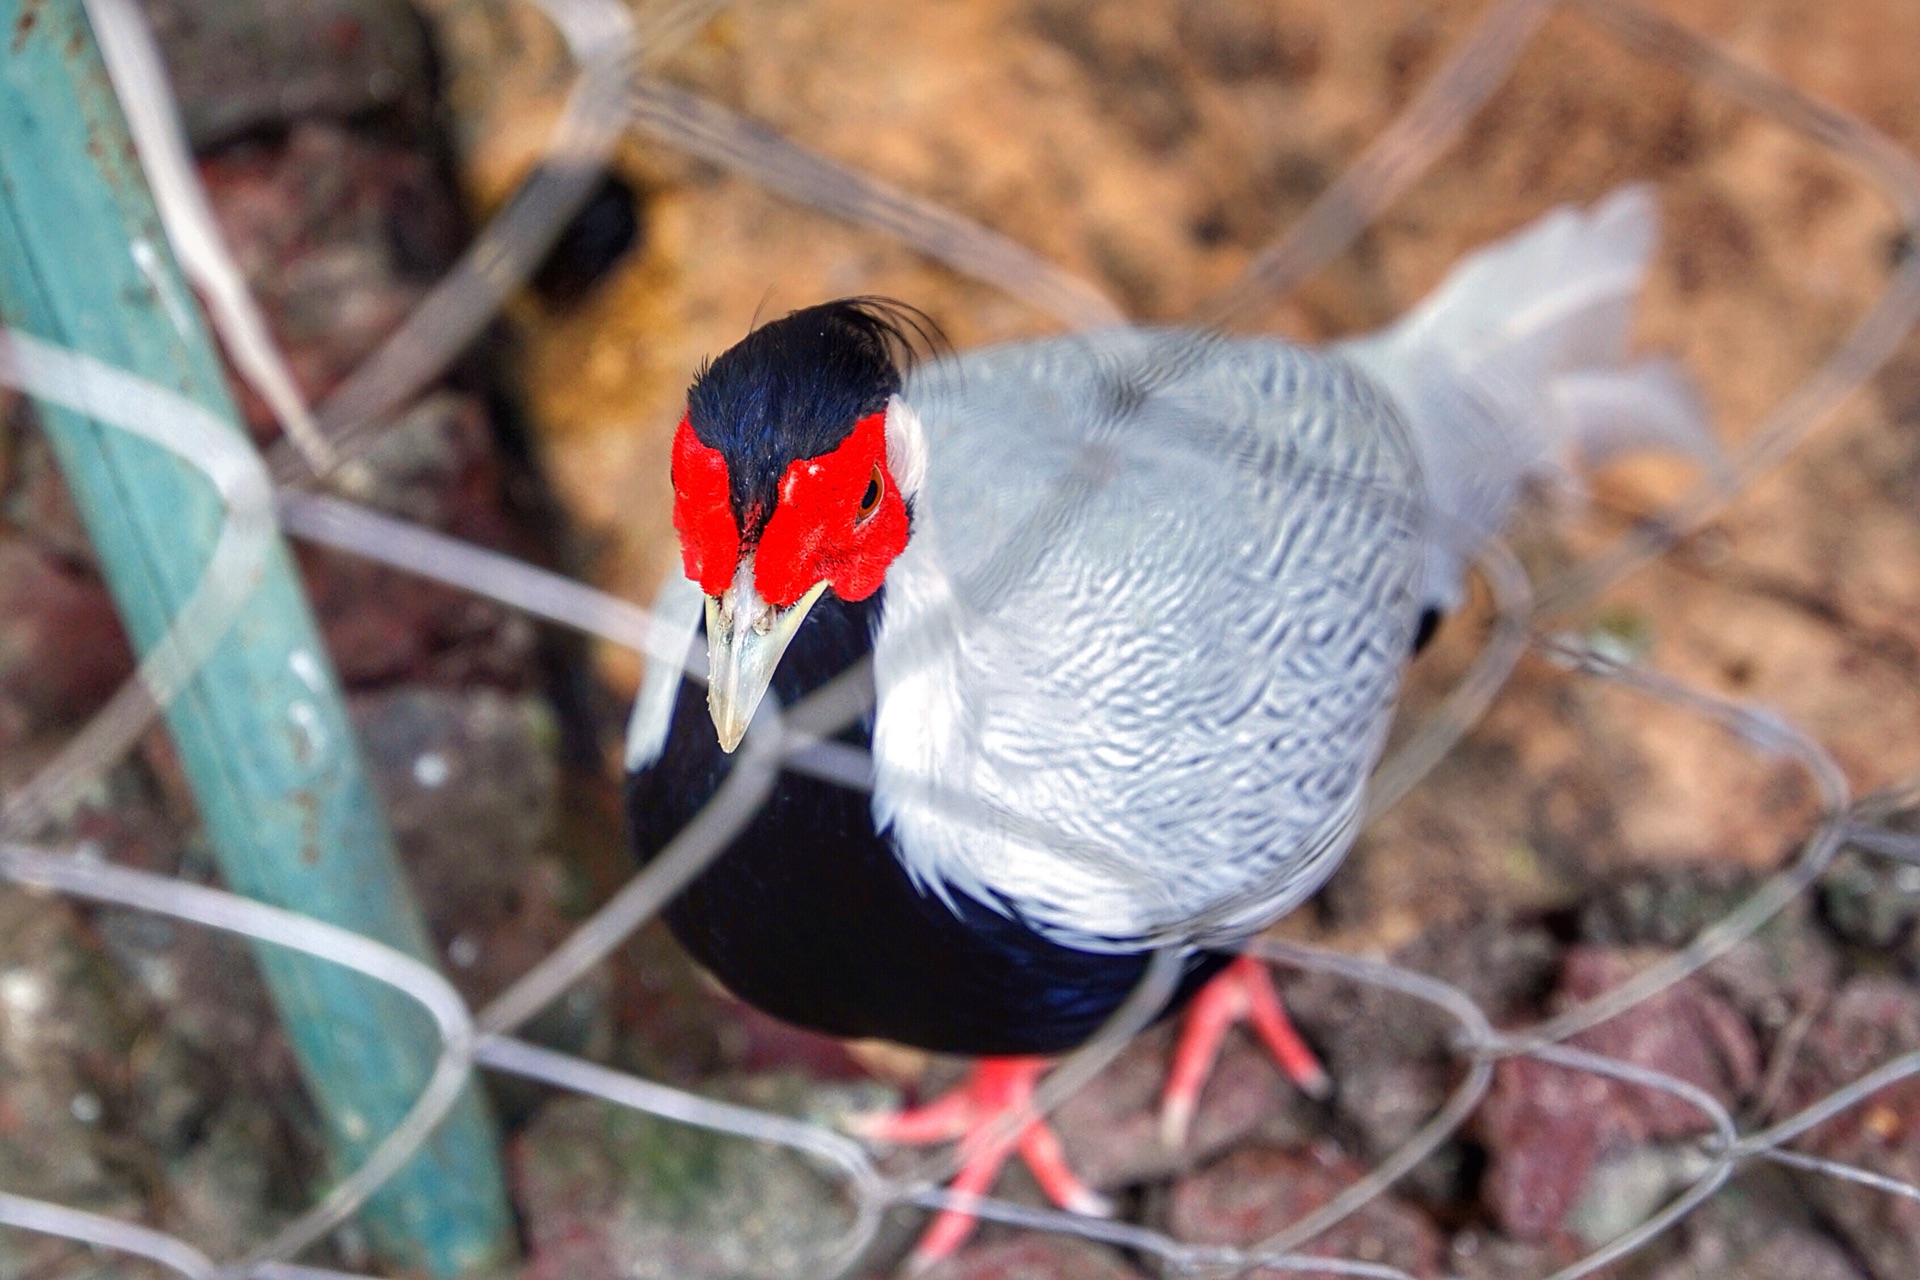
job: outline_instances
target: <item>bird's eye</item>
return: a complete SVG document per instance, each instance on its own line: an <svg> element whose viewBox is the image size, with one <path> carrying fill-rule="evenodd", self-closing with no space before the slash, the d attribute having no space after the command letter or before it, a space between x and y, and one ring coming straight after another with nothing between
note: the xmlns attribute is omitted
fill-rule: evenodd
<svg viewBox="0 0 1920 1280"><path fill-rule="evenodd" d="M869 483L862 497L856 513L856 521L863 521L870 517L879 506L884 492L883 478L879 466L874 466Z"/></svg>

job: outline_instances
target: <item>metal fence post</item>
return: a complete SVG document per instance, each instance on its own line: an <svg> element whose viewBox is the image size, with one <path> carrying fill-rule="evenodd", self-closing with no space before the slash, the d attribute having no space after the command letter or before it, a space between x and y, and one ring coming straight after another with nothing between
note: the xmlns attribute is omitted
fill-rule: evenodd
<svg viewBox="0 0 1920 1280"><path fill-rule="evenodd" d="M176 389L240 428L208 335L166 245L119 108L78 0L0 0L0 321ZM342 698L285 545L275 539L263 577L236 625L190 687L167 710L167 720L225 879L238 892L328 920L427 959L432 950L396 861L390 833L356 747ZM190 468L148 444L49 404L40 413L130 633L143 652L160 636L201 572L222 519L218 495ZM430 1068L438 1045L428 1021L404 998L367 978L265 945L256 954L327 1128L337 1166L349 1169L403 1116ZM418 1155L362 1212L377 1249L397 1264L442 1277L497 1264L512 1256L512 1234L493 1127L478 1094L471 1089Z"/></svg>

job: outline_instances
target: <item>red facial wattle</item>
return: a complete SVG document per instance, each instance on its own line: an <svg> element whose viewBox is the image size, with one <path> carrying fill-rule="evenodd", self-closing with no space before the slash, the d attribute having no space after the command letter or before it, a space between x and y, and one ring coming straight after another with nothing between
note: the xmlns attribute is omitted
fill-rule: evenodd
<svg viewBox="0 0 1920 1280"><path fill-rule="evenodd" d="M791 461L779 482L775 506L755 547L744 548L731 502L728 467L723 453L702 443L685 418L678 428L672 452L673 523L680 537L685 574L710 595L722 595L731 585L744 550L755 555L755 585L762 599L780 608L792 605L822 580L842 599L857 602L879 589L889 565L905 547L909 530L909 514L886 466L885 413L876 413L860 420L837 448L821 456Z"/></svg>
<svg viewBox="0 0 1920 1280"><path fill-rule="evenodd" d="M906 546L910 523L905 504L886 466L885 413L875 413L860 420L842 443L830 453L790 463L779 484L776 506L760 540L755 563L756 587L764 600L781 608L792 604L818 583L825 580L842 600L855 601L870 597L881 585L888 567ZM866 510L862 503L877 497Z"/></svg>
<svg viewBox="0 0 1920 1280"><path fill-rule="evenodd" d="M672 454L673 524L680 537L685 575L710 595L721 595L732 582L740 555L740 535L730 503L729 473L723 454L699 441L688 420L683 418L675 437Z"/></svg>

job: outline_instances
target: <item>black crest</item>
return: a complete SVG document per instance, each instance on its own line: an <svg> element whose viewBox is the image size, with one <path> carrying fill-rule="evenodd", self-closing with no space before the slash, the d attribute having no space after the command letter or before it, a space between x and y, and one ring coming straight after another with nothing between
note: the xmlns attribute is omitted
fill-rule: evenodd
<svg viewBox="0 0 1920 1280"><path fill-rule="evenodd" d="M698 371L688 396L689 424L702 443L723 453L728 463L732 504L745 538L755 538L774 507L777 484L792 460L821 456L840 445L857 421L883 409L920 353L939 350L944 344L934 323L918 310L887 299L861 297L834 301L799 310L759 328Z"/></svg>

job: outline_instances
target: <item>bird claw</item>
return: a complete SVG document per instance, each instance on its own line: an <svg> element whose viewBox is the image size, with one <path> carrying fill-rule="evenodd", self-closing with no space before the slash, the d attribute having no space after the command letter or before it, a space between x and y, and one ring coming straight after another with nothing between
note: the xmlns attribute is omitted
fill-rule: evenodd
<svg viewBox="0 0 1920 1280"><path fill-rule="evenodd" d="M1216 975L1195 998L1177 1046L1162 1100L1159 1131L1162 1143L1171 1150L1183 1147L1189 1135L1201 1092L1215 1062L1229 1027L1246 1020L1295 1087L1317 1102L1331 1096L1332 1081L1290 1021L1265 965L1253 957L1241 956Z"/></svg>
<svg viewBox="0 0 1920 1280"><path fill-rule="evenodd" d="M928 1105L895 1113L867 1113L842 1120L843 1127L868 1141L921 1145L959 1139L963 1164L948 1190L973 1197L986 1194L1009 1157L1018 1153L1050 1200L1063 1209L1088 1216L1111 1217L1117 1207L1073 1174L1056 1133L1037 1115L1017 1129L1007 1124L1008 1115L1031 1114L1035 1086L1050 1064L1040 1057L980 1060L967 1082ZM977 1217L958 1208L939 1210L910 1257L907 1269L910 1275L926 1269L954 1253L971 1233Z"/></svg>
<svg viewBox="0 0 1920 1280"><path fill-rule="evenodd" d="M893 1113L862 1113L842 1120L845 1130L871 1142L917 1145L959 1140L963 1164L948 1190L965 1197L986 1195L1007 1159L1016 1153L1026 1163L1049 1200L1067 1211L1095 1217L1112 1217L1116 1206L1073 1174L1055 1131L1036 1115L1019 1129L1006 1122L1009 1115L1032 1114L1033 1089L1050 1064L1041 1058L981 1059L964 1085L926 1105ZM1242 956L1217 975L1196 998L1177 1049L1160 1111L1160 1135L1166 1146L1177 1149L1186 1142L1202 1089L1230 1026L1246 1020L1288 1076L1307 1095L1320 1100L1331 1092L1331 1080L1289 1021L1267 970L1259 961ZM977 1216L959 1208L938 1211L907 1262L908 1274L920 1273L955 1253L972 1232Z"/></svg>
<svg viewBox="0 0 1920 1280"><path fill-rule="evenodd" d="M1197 1096L1174 1096L1170 1093L1163 1100L1159 1118L1159 1137L1163 1147L1171 1151L1177 1151L1185 1146L1197 1107Z"/></svg>

